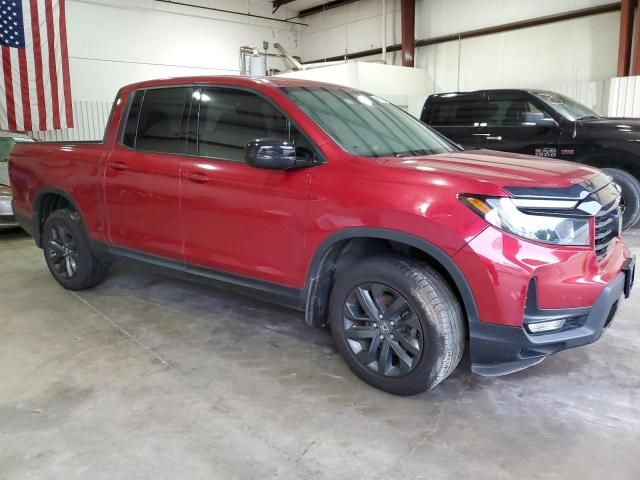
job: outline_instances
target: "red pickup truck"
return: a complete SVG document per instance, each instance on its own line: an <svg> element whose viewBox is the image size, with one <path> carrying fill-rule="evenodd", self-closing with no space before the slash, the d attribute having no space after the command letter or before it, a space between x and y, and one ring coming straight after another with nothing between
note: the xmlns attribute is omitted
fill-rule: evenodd
<svg viewBox="0 0 640 480"><path fill-rule="evenodd" d="M136 264L222 286L303 311L308 325L330 325L338 348L353 371L371 385L399 395L414 394L436 386L457 367L468 341L473 372L500 376L535 364L556 351L595 342L614 317L620 298L631 291L636 264L620 238L620 188L597 169L577 164L488 151L465 151L385 100L367 93L333 85L278 78L198 77L144 82L127 86L118 93L103 143L36 143L16 145L9 160L14 212L21 225L33 235L54 278L65 288L79 290L100 284L112 263Z"/></svg>

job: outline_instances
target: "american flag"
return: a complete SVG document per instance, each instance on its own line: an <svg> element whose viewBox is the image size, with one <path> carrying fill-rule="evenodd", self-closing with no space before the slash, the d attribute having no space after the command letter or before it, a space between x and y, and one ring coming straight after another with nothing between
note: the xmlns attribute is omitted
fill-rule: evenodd
<svg viewBox="0 0 640 480"><path fill-rule="evenodd" d="M42 131L74 127L71 98L64 0L0 0L0 46L1 50L0 87L0 129L15 131Z"/></svg>

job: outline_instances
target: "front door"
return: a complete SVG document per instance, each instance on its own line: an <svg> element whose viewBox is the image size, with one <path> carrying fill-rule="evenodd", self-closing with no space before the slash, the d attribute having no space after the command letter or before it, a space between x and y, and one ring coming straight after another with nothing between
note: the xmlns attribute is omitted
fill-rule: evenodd
<svg viewBox="0 0 640 480"><path fill-rule="evenodd" d="M104 174L104 192L108 223L108 237L111 244L128 249L182 261L182 230L179 175L181 159L186 149L186 124L192 88L187 87L171 87L142 90L135 93L130 106L122 138L116 145L108 158Z"/></svg>
<svg viewBox="0 0 640 480"><path fill-rule="evenodd" d="M484 140L484 148L495 150L538 156L548 158L558 158L558 150L560 135L560 128L555 120L548 115L531 100L525 92L488 92L487 97L487 121L482 136Z"/></svg>
<svg viewBox="0 0 640 480"><path fill-rule="evenodd" d="M203 88L193 95L199 100L198 131L194 157L183 159L181 170L183 216L185 237L185 259L188 264L295 287L293 278L300 278L301 261L304 244L304 230L308 196L313 168L290 171L265 170L249 166L244 159L244 148L250 141L261 138L275 138L288 139L295 143L298 155L314 155L314 147L270 101L250 91L224 87Z"/></svg>

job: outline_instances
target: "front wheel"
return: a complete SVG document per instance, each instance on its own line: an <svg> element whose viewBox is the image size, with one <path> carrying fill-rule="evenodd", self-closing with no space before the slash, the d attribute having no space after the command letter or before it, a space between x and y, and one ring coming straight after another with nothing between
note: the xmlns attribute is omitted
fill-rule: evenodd
<svg viewBox="0 0 640 480"><path fill-rule="evenodd" d="M602 170L612 178L620 187L622 191L621 205L624 207L622 229L626 230L634 226L640 219L640 182L631 174L621 169L607 168Z"/></svg>
<svg viewBox="0 0 640 480"><path fill-rule="evenodd" d="M412 395L431 389L452 373L461 359L464 349L464 324L461 306L448 283L435 269L420 261L398 256L384 256L365 260L340 275L336 281L330 299L330 324L337 347L354 373L371 385L396 395Z"/></svg>

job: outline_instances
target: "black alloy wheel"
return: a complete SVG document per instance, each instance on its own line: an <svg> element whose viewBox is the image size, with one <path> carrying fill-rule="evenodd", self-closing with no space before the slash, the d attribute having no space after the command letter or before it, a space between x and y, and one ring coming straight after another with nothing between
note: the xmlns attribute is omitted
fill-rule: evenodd
<svg viewBox="0 0 640 480"><path fill-rule="evenodd" d="M437 270L422 260L390 253L365 258L337 271L329 302L329 324L338 349L353 373L372 386L397 395L413 395L432 388L450 375L458 364L464 351L465 341L464 311L449 283Z"/></svg>
<svg viewBox="0 0 640 480"><path fill-rule="evenodd" d="M42 230L42 245L46 262L51 273L57 282L65 288L71 290L81 290L96 286L104 280L108 270L108 265L95 256L89 239L80 216L76 211L67 208L53 211L46 220Z"/></svg>
<svg viewBox="0 0 640 480"><path fill-rule="evenodd" d="M60 223L55 223L50 226L49 239L46 246L46 252L51 262L54 272L63 279L71 279L77 274L79 261L76 242L70 230Z"/></svg>
<svg viewBox="0 0 640 480"><path fill-rule="evenodd" d="M415 368L421 357L424 349L424 333L415 311L404 297L389 286L379 283L368 283L357 286L346 298L343 309L345 334L350 348L358 361L371 370L384 377L398 377L408 374Z"/></svg>

